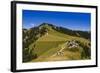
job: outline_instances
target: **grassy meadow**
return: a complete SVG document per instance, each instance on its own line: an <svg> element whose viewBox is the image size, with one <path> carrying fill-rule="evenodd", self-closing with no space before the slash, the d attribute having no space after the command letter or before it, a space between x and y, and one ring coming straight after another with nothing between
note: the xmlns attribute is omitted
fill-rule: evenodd
<svg viewBox="0 0 100 73"><path fill-rule="evenodd" d="M25 35L24 39L26 36L27 35L29 37L28 42L31 40L31 42L32 43L27 43L27 40L26 43L26 44L23 45L29 44L28 45L27 47L23 47L23 62L40 62L55 61L73 60L84 60L91 59L91 51L90 40L83 37L82 38L80 34L77 35L79 36L76 36L70 35L66 33L67 34L58 31L52 28L51 26L47 25L43 25L41 26L40 26L36 32L33 31L36 31L34 30L32 31L28 30L27 32L28 34L22 33ZM35 33L32 35L34 36L38 36L39 37L31 37L31 38L30 40L30 36L33 34L31 34L29 32ZM40 31L44 31L41 33ZM38 30L39 30L40 30L39 32ZM43 30L44 29L46 30ZM36 33L37 32L39 33Z"/></svg>

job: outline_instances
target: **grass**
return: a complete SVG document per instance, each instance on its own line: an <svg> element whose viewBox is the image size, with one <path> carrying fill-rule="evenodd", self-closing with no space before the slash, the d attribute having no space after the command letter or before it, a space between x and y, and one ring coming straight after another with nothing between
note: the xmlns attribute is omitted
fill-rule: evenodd
<svg viewBox="0 0 100 73"><path fill-rule="evenodd" d="M51 50L51 49L56 47L60 44L64 42L65 41L60 41L50 42L52 41L48 42L50 41L44 42L46 41L39 42L39 41L35 43L37 44L35 48L36 49L34 49L38 56L40 56L44 53Z"/></svg>
<svg viewBox="0 0 100 73"><path fill-rule="evenodd" d="M90 43L90 41L86 39L79 37L77 37L73 36L75 37L68 35L64 34L51 29L52 28L48 28L50 29L48 32L48 34L46 34L38 39L38 40L30 45L29 48L33 48L32 44L33 46L35 43L35 47L34 50L38 57L37 58L30 61L31 62L37 62L50 61L54 61L69 60L78 60L82 59L81 56L81 55L82 47L77 48L80 49L81 49L81 51L79 50L75 51L75 50L72 51L67 49L67 48L63 50L63 56L54 55L58 53L57 52L63 48L61 47L65 47L66 45L65 46L66 41L71 40L75 40L80 42L85 45L88 43Z"/></svg>

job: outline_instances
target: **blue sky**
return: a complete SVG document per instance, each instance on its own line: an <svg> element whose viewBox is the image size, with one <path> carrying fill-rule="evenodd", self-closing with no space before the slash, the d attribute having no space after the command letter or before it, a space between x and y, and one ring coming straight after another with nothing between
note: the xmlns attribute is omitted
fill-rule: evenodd
<svg viewBox="0 0 100 73"><path fill-rule="evenodd" d="M23 10L22 13L22 20L23 28L24 28L28 29L32 27L37 26L45 22L46 23L54 24L54 25L63 27L68 28L74 30L81 30L86 31L90 30L91 22L91 14L89 13L83 13L69 12L57 12L53 11L55 12L51 11L43 11L29 10Z"/></svg>

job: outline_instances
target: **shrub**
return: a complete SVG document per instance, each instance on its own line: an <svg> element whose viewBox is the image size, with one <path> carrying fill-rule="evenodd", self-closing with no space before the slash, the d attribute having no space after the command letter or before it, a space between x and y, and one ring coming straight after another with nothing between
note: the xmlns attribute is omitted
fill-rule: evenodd
<svg viewBox="0 0 100 73"><path fill-rule="evenodd" d="M31 51L29 48L25 48L24 50L23 48L23 62L27 62L33 60L31 59L36 59L37 57L37 55L32 48Z"/></svg>

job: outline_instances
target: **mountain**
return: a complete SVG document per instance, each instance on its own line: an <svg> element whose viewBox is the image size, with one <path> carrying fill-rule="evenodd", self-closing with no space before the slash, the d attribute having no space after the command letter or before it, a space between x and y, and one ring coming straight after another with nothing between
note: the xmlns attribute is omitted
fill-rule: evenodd
<svg viewBox="0 0 100 73"><path fill-rule="evenodd" d="M91 36L90 38L91 33L87 31L80 31L82 30L78 31L69 29L63 27L59 27L52 24L44 23L42 23L42 24L36 27L33 27L29 29L23 29L23 62L27 62L31 61L32 62L45 61L49 61L66 60L71 60L86 59L90 59L90 40Z"/></svg>
<svg viewBox="0 0 100 73"><path fill-rule="evenodd" d="M91 33L88 31L75 30L67 29L69 28L59 27L52 24L44 23L40 25L39 28L44 27L48 28L49 27L59 32L70 35L75 36L84 37L82 38L90 39L90 37Z"/></svg>

